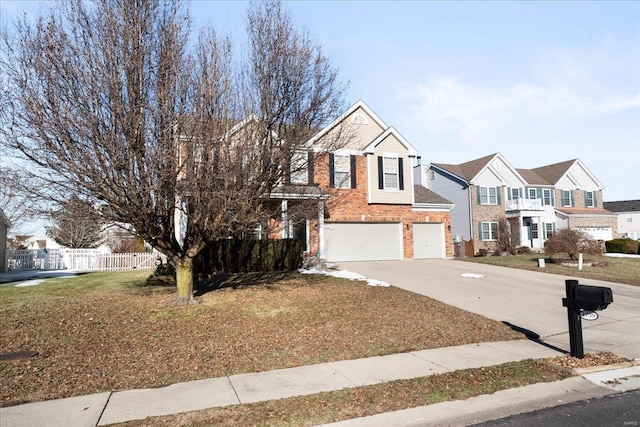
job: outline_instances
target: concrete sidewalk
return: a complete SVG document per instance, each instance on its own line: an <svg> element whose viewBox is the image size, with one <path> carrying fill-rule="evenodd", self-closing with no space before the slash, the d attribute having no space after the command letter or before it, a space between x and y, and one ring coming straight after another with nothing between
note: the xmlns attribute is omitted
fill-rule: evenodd
<svg viewBox="0 0 640 427"><path fill-rule="evenodd" d="M161 388L110 392L50 401L0 408L0 423L1 427L58 426L102 426L116 423L184 412L312 394L374 384L387 381L420 377L463 369L490 366L513 361L559 356L557 351L528 340L474 344L447 348L440 348L385 356L333 362L301 367L180 383ZM457 402L449 402L337 423L342 426L410 425L444 425L460 425L518 413L527 408L537 409L539 405L546 406L594 397L640 387L640 365L602 375L620 379L621 375L632 380L605 380L600 377L594 382L582 377L575 377L564 381L530 386Z"/></svg>

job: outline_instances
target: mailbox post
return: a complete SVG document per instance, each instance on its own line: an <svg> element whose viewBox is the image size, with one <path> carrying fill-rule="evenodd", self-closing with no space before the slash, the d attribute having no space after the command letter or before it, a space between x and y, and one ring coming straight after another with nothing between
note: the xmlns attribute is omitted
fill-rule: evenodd
<svg viewBox="0 0 640 427"><path fill-rule="evenodd" d="M579 358L584 358L583 341L581 323L582 317L581 315L582 311L596 311L606 309L609 304L613 302L612 292L610 288L594 286L579 285L578 280L565 280L566 292L566 298L562 298L563 306L567 307L569 331L571 356Z"/></svg>

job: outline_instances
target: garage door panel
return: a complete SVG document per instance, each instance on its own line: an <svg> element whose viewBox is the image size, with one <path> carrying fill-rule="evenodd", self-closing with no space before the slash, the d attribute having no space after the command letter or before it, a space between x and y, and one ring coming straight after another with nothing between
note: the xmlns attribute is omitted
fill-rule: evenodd
<svg viewBox="0 0 640 427"><path fill-rule="evenodd" d="M587 233L591 238L598 240L603 240L605 241L613 239L613 232L612 227L593 227L576 227L576 231L577 230Z"/></svg>
<svg viewBox="0 0 640 427"><path fill-rule="evenodd" d="M382 260L392 260L403 259L402 232L401 223L325 223L325 258L329 261L359 261Z"/></svg>
<svg viewBox="0 0 640 427"><path fill-rule="evenodd" d="M444 223L413 223L414 235L413 239L414 243L414 258L445 258L446 254L445 249L445 242Z"/></svg>

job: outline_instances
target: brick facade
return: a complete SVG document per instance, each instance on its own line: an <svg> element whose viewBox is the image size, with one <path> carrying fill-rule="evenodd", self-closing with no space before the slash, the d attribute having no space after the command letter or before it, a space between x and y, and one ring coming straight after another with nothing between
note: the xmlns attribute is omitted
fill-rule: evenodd
<svg viewBox="0 0 640 427"><path fill-rule="evenodd" d="M481 249L485 249L489 251L494 251L497 247L496 241L482 241L480 237L479 222L497 222L502 219L506 219L506 216L504 204L492 205L482 205L477 202L478 198L477 195L478 187L474 185L470 186L471 200L471 207L473 214L473 221L471 225L472 233L472 240L475 254ZM505 199L503 193L500 198L503 202Z"/></svg>
<svg viewBox="0 0 640 427"><path fill-rule="evenodd" d="M329 188L329 170L328 159L326 156L315 164L315 182L320 185L324 192L330 195L325 207L325 221L348 222L401 222L403 226L403 245L405 258L413 258L413 224L423 222L444 222L446 257L453 257L453 248L451 244L450 219L450 212L428 211L414 211L411 205L373 204L368 204L367 181L367 160L365 156L356 156L356 188ZM310 245L313 256L317 253L318 243L317 219L310 220Z"/></svg>

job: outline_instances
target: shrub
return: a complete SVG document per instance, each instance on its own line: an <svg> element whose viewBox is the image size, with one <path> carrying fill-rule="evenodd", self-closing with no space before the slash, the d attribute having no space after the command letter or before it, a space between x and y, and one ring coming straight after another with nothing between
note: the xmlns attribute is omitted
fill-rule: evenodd
<svg viewBox="0 0 640 427"><path fill-rule="evenodd" d="M527 254L531 253L531 248L527 246L521 246L517 248L517 253L520 254Z"/></svg>
<svg viewBox="0 0 640 427"><path fill-rule="evenodd" d="M488 251L485 249L479 249L477 255L475 256L480 257L486 257L488 255Z"/></svg>
<svg viewBox="0 0 640 427"><path fill-rule="evenodd" d="M493 251L493 256L501 256L502 254L502 250L500 248L496 248L494 252Z"/></svg>
<svg viewBox="0 0 640 427"><path fill-rule="evenodd" d="M639 254L640 248L640 242L632 239L626 238L621 238L610 240L605 242L606 251L610 253L635 254Z"/></svg>
<svg viewBox="0 0 640 427"><path fill-rule="evenodd" d="M571 260L576 259L578 253L593 254L602 254L603 250L602 245L600 242L589 237L587 233L578 230L570 229L562 229L557 232L544 243L545 253L552 257L560 253L566 253Z"/></svg>
<svg viewBox="0 0 640 427"><path fill-rule="evenodd" d="M206 274L214 272L224 273L290 271L294 270L300 267L302 263L302 244L296 239L277 239L255 240L250 239L238 240L226 239L213 242L202 251L194 261L194 269L197 274Z"/></svg>
<svg viewBox="0 0 640 427"><path fill-rule="evenodd" d="M164 262L159 258L160 262L157 266L155 270L153 275L156 276L171 276L175 278L176 276L176 271L175 267L170 261Z"/></svg>

